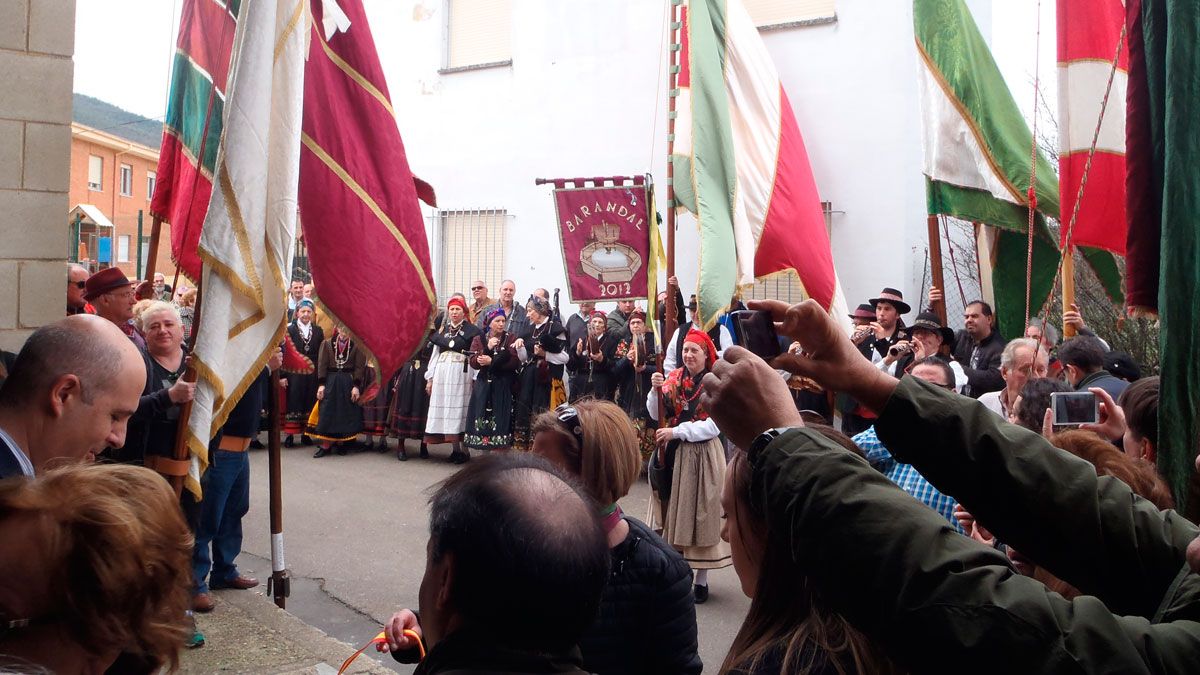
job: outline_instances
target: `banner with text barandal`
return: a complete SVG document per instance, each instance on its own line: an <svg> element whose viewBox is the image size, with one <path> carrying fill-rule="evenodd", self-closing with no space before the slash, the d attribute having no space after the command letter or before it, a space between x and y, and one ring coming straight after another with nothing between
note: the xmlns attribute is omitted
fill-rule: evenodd
<svg viewBox="0 0 1200 675"><path fill-rule="evenodd" d="M650 233L655 224L646 182L642 176L628 178L553 180L556 212L570 299L572 303L643 299L647 297L647 269L651 267ZM598 187L584 187L583 182L601 183Z"/></svg>

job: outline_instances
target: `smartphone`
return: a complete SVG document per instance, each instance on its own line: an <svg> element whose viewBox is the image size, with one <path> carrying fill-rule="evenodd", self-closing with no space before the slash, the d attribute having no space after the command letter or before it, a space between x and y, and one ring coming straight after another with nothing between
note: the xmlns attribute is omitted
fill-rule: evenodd
<svg viewBox="0 0 1200 675"><path fill-rule="evenodd" d="M780 355L782 351L771 314L765 311L755 310L739 310L731 313L732 323L737 344L767 361L771 360Z"/></svg>
<svg viewBox="0 0 1200 675"><path fill-rule="evenodd" d="M1051 408L1053 412L1053 424L1057 426L1070 425L1093 424L1098 422L1098 402L1094 393L1087 391L1081 392L1051 392Z"/></svg>

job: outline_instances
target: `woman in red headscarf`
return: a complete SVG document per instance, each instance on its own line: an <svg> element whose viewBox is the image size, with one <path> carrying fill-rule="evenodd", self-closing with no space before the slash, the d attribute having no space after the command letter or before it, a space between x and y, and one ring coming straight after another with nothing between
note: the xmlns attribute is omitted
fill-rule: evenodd
<svg viewBox="0 0 1200 675"><path fill-rule="evenodd" d="M455 295L448 301L445 318L440 330L429 338L434 348L426 375L427 388L430 398L424 441L428 445L447 443L454 445L450 460L458 465L467 461L471 457L462 447L472 384L468 356L473 339L482 332L467 319L467 304L463 297Z"/></svg>
<svg viewBox="0 0 1200 675"><path fill-rule="evenodd" d="M650 466L652 482L657 483L663 526L663 538L680 551L695 572L694 589L696 603L704 603L708 598L707 570L731 565L730 548L720 537L721 521L720 497L725 477L726 461L717 426L699 403L703 379L718 357L715 346L707 333L692 329L686 335L682 351L683 367L676 369L664 378L661 373L655 373L650 380L655 389L647 397L647 409L652 418L660 420L665 412L665 423L656 433L657 450Z"/></svg>

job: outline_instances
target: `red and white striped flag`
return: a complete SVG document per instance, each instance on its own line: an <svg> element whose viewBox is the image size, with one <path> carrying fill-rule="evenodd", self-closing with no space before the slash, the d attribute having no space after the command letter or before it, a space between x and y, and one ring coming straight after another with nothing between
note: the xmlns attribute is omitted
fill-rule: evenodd
<svg viewBox="0 0 1200 675"><path fill-rule="evenodd" d="M1079 211L1071 236L1072 245L1098 248L1124 255L1126 246L1125 189L1126 92L1128 77L1128 46L1122 46L1097 138L1095 133L1125 18L1124 0L1057 0L1061 221L1064 246L1092 142L1096 137L1096 148Z"/></svg>

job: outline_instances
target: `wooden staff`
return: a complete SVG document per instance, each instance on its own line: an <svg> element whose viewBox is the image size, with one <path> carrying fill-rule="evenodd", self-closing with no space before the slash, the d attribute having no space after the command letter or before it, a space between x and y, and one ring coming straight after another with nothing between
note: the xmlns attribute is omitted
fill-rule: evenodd
<svg viewBox="0 0 1200 675"><path fill-rule="evenodd" d="M194 401L190 400L181 406L176 435L173 456L177 462L187 461L189 453L186 440L190 416ZM188 351L189 355L193 352L200 325L203 294L202 284L198 284L197 288L192 329L189 337ZM183 475L169 475L168 479L178 499L182 494L183 484ZM193 384L197 382L197 369L189 363L181 379Z"/></svg>
<svg viewBox="0 0 1200 675"><path fill-rule="evenodd" d="M1073 252L1073 245L1063 251L1062 278L1063 312L1069 311L1075 303L1075 286ZM1074 337L1076 333L1074 325L1067 324L1064 320L1063 329L1063 339Z"/></svg>
<svg viewBox="0 0 1200 675"><path fill-rule="evenodd" d="M280 393L280 373L277 369L269 376L268 411L270 426L268 432L269 492L269 517L270 521L272 573L268 586L268 590L279 608L286 609L286 599L290 594L290 577L285 565L283 541L282 506L281 429L281 417L282 405Z"/></svg>
<svg viewBox="0 0 1200 675"><path fill-rule="evenodd" d="M939 217L935 214L930 214L927 219L927 228L932 284L941 291L943 299L933 302L932 307L943 326L947 324L946 306L944 298L946 291L944 284L941 247L940 246Z"/></svg>

